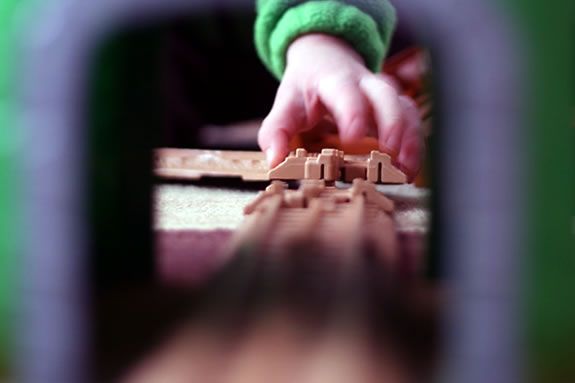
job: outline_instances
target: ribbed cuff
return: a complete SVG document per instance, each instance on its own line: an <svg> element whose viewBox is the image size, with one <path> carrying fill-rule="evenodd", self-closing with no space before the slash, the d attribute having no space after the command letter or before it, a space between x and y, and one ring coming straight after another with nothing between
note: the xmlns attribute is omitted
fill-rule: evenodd
<svg viewBox="0 0 575 383"><path fill-rule="evenodd" d="M392 10L386 15L389 20L380 20L387 28L378 29L377 23L372 17L354 6L335 1L325 0L327 1L311 1L288 9L274 25L270 25L269 21L256 24L256 45L259 54L266 66L277 78L281 78L286 66L286 53L289 46L299 36L310 33L324 33L344 39L362 56L367 67L374 72L379 71L387 49L395 21L395 15Z"/></svg>

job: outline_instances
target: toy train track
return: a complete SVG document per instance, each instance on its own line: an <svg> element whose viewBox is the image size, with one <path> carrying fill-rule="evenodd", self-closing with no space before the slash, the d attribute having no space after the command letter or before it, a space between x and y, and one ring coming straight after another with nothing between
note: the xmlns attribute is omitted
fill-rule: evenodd
<svg viewBox="0 0 575 383"><path fill-rule="evenodd" d="M370 252L380 257L382 262L392 265L398 253L395 227L391 215L395 204L377 190L374 184L358 178L349 189L340 189L333 186L326 186L325 180L307 180L302 182L298 190L289 190L284 182L274 181L249 204L244 209L246 216L244 222L232 240L230 255L248 251L252 253L282 258L297 253L303 253L325 256L336 255L341 258L350 258L359 252Z"/></svg>

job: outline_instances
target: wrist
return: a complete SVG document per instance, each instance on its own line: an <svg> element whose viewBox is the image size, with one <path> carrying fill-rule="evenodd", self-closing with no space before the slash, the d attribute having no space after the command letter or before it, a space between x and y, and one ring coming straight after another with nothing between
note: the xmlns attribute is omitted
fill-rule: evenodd
<svg viewBox="0 0 575 383"><path fill-rule="evenodd" d="M356 52L357 51L343 39L328 34L320 33L312 33L302 35L293 41L289 46L286 55L288 66L290 62L297 61L301 61L302 58L315 61L323 57L327 57L331 60L340 57L344 57L356 61L362 65L365 65L362 56Z"/></svg>

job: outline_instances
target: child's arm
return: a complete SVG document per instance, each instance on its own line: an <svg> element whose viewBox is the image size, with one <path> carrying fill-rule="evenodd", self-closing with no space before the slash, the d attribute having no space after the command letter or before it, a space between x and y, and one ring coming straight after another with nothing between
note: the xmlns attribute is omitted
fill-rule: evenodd
<svg viewBox="0 0 575 383"><path fill-rule="evenodd" d="M266 65L281 81L273 108L261 127L259 134L259 144L266 153L272 166L280 162L287 154L289 140L297 133L311 128L327 114L335 118L342 141L350 141L363 137L372 129L378 134L381 149L395 153L398 164L412 177L419 170L422 145L419 129L419 118L414 103L409 99L398 95L393 85L382 76L372 73L379 71L386 51L395 21L395 13L386 0L373 1L365 0L333 1L259 0L258 5L258 18L256 22L256 45L260 56Z"/></svg>

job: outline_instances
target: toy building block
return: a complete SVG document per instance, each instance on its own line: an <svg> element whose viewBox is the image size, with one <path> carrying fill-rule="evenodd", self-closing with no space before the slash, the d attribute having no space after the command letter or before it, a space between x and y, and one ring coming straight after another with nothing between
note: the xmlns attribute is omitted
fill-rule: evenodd
<svg viewBox="0 0 575 383"><path fill-rule="evenodd" d="M353 255L358 251L369 249L386 260L394 260L397 255L397 241L395 227L391 215L395 205L376 189L374 184L357 178L349 189L341 189L326 185L326 180L303 180L298 190L289 190L286 184L280 181L274 181L245 208L246 219L231 242L230 254L248 248L258 253L287 256L293 252L300 251L302 247L323 255L336 254Z"/></svg>
<svg viewBox="0 0 575 383"><path fill-rule="evenodd" d="M325 187L325 182L322 180L310 180L306 181L304 180L298 190L285 196L284 202L287 207L292 207L305 208L311 205L320 194L324 191Z"/></svg>
<svg viewBox="0 0 575 383"><path fill-rule="evenodd" d="M353 181L353 185L350 191L350 195L352 198L358 195L362 195L366 198L367 202L372 203L384 211L388 213L392 213L394 209L394 203L389 199L375 189L373 185L364 180L358 178Z"/></svg>
<svg viewBox="0 0 575 383"><path fill-rule="evenodd" d="M391 159L389 155L374 150L368 155L344 155L342 151L335 149L323 149L319 155L310 154L304 149L298 148L294 154L290 154L282 163L269 171L268 175L270 179L290 180L313 179L323 179L327 181L341 180L347 182L351 182L357 178L365 179L374 183L407 183L407 177L391 163Z"/></svg>
<svg viewBox="0 0 575 383"><path fill-rule="evenodd" d="M281 163L273 169L269 171L268 175L270 179L294 180L311 179L322 179L328 181L334 181L340 178L340 169L344 161L343 152L333 149L323 149L319 155L308 154L306 150L301 148L296 150L295 155L290 155Z"/></svg>
<svg viewBox="0 0 575 383"><path fill-rule="evenodd" d="M255 200L254 200L244 207L243 211L246 216L254 212L261 203L268 198L275 195L283 195L284 190L288 187L286 184L280 181L274 181L262 192L258 193Z"/></svg>
<svg viewBox="0 0 575 383"><path fill-rule="evenodd" d="M407 182L405 174L392 165L390 156L386 154L376 151L372 151L369 156L366 162L367 170L367 180L374 183L403 183Z"/></svg>
<svg viewBox="0 0 575 383"><path fill-rule="evenodd" d="M340 178L340 170L343 165L344 159L343 152L335 149L323 149L318 156L309 158L306 164L306 179L322 179L326 181L334 181Z"/></svg>
<svg viewBox="0 0 575 383"><path fill-rule="evenodd" d="M297 180L306 179L306 163L308 159L308 154L306 150L301 148L296 150L295 154L290 154L284 161L274 168L269 171L268 174L269 179Z"/></svg>
<svg viewBox="0 0 575 383"><path fill-rule="evenodd" d="M370 155L352 155L346 156L343 174L344 173L343 181L350 182L357 178L361 178L373 183L399 184L408 182L405 174L395 167L391 162L391 157L387 154L376 151L371 151Z"/></svg>

